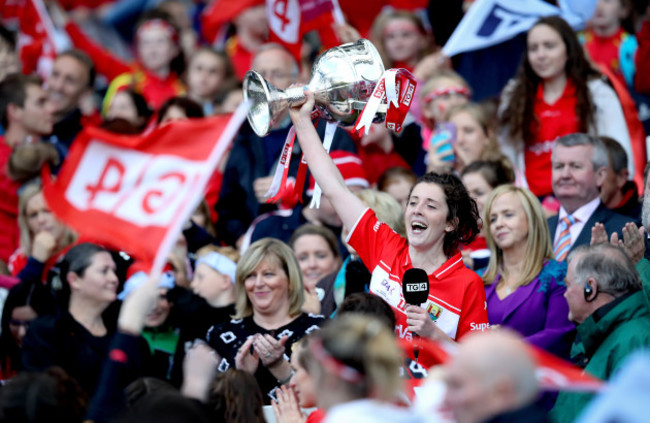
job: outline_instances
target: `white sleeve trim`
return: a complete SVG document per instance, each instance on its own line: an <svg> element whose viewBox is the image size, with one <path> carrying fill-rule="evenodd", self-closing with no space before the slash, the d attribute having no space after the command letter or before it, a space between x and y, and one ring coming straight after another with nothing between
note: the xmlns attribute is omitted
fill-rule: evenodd
<svg viewBox="0 0 650 423"><path fill-rule="evenodd" d="M369 207L364 210L364 211L359 217L352 228L350 230L347 237L346 238L345 242L349 244L349 242L359 223L371 209Z"/></svg>

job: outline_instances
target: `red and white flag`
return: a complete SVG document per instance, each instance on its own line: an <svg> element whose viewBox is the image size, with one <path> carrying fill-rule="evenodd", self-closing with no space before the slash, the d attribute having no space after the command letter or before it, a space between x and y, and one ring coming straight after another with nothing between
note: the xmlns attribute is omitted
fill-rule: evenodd
<svg viewBox="0 0 650 423"><path fill-rule="evenodd" d="M44 170L43 184L46 201L57 216L84 237L117 249L122 249L146 263L151 264L153 273L160 271L183 226L201 199L207 182L248 112L248 104L243 104L232 114L196 120L177 121L156 129L146 136L122 136L103 131L94 127L88 127L77 137L56 180L52 181L48 171Z"/></svg>
<svg viewBox="0 0 650 423"><path fill-rule="evenodd" d="M581 368L565 360L532 345L528 345L530 355L536 363L536 376L541 390L552 391L575 391L596 392L603 388L605 383L601 380L588 374ZM418 351L418 363L426 369L445 363L452 358L456 350L449 345L442 345L424 338L418 338L414 340L400 340L400 346L406 357L414 359L414 350ZM417 379L418 382L425 379Z"/></svg>
<svg viewBox="0 0 650 423"><path fill-rule="evenodd" d="M8 0L2 7L2 22L9 26L18 26L18 35L17 46L22 64L22 72L26 74L36 73L45 79L49 76L56 53L56 47L54 35L54 26L42 0Z"/></svg>
<svg viewBox="0 0 650 423"><path fill-rule="evenodd" d="M537 365L536 370L537 379L542 390L555 391L576 391L597 392L606 385L603 381L586 373L583 369L571 363L541 349L533 346L529 346L531 356L533 357Z"/></svg>
<svg viewBox="0 0 650 423"><path fill-rule="evenodd" d="M302 39L305 34L312 31L318 31L323 49L328 49L341 44L332 27L333 23L343 23L343 16L339 6L337 0L266 0L266 12L269 29L269 41L282 44L290 51L298 63L300 63L302 43Z"/></svg>

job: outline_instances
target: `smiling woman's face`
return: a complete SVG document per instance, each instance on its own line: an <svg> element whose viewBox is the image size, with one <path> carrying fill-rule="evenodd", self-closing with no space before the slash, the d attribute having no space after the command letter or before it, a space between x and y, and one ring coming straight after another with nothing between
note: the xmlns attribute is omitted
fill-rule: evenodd
<svg viewBox="0 0 650 423"><path fill-rule="evenodd" d="M97 303L104 303L108 304L112 302L116 299L116 294L119 281L116 275L116 266L109 252L102 251L94 254L91 260L91 264L85 270L82 276L76 278L74 282L71 282L71 287L75 289L73 292Z"/></svg>
<svg viewBox="0 0 650 423"><path fill-rule="evenodd" d="M298 260L303 278L303 282L306 286L315 287L319 280L336 270L341 261L336 257L326 241L322 236L315 234L305 234L296 239L293 246L294 252Z"/></svg>
<svg viewBox="0 0 650 423"><path fill-rule="evenodd" d="M264 259L260 263L244 280L244 284L246 292L253 309L254 313L274 316L284 314L288 316L289 304L289 280L287 275L281 267L273 260Z"/></svg>
<svg viewBox="0 0 650 423"><path fill-rule="evenodd" d="M414 186L408 201L405 214L405 219L407 238L411 246L418 249L425 249L438 248L442 251L444 236L446 232L450 232L454 229L447 219L449 211L443 189L435 183L421 182Z"/></svg>

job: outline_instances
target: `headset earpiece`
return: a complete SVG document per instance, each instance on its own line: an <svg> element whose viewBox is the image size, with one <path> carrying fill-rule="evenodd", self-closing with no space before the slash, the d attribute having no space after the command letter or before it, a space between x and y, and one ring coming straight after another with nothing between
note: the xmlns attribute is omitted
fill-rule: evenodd
<svg viewBox="0 0 650 423"><path fill-rule="evenodd" d="M590 298L594 291L593 287L590 285L588 281L586 281L584 285L584 295L585 301L590 302L594 299L592 298Z"/></svg>

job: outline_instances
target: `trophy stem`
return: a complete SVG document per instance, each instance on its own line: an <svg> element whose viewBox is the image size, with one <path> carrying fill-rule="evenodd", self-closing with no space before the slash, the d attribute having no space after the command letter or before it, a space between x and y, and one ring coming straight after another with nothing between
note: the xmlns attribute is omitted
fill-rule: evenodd
<svg viewBox="0 0 650 423"><path fill-rule="evenodd" d="M304 86L298 87L291 87L284 90L284 94L287 101L290 107L300 106L306 102L306 97L304 93Z"/></svg>

